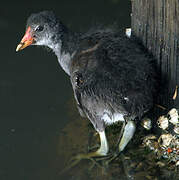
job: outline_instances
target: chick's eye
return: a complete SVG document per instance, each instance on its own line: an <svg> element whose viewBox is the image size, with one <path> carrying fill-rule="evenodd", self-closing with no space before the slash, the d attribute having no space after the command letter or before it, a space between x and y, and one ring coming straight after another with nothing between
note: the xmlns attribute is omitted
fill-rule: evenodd
<svg viewBox="0 0 179 180"><path fill-rule="evenodd" d="M38 26L36 26L38 27L34 30L38 32L43 31L44 27L40 25Z"/></svg>

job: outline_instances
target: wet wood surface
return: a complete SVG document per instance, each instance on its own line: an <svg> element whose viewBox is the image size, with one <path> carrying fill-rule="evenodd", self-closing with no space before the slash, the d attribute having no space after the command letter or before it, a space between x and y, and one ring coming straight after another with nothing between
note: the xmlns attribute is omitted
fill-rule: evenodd
<svg viewBox="0 0 179 180"><path fill-rule="evenodd" d="M172 98L175 92L176 88L179 84L179 0L132 0L132 33L139 37L143 43L146 48L156 57L158 66L162 76L164 83L169 83L166 88L166 94L162 99L162 103L168 106L174 103L179 108L179 99L178 95L175 99Z"/></svg>

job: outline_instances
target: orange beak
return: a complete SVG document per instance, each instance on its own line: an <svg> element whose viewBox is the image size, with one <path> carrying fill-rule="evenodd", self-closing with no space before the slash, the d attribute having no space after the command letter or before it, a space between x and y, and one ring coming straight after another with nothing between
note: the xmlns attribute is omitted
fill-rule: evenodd
<svg viewBox="0 0 179 180"><path fill-rule="evenodd" d="M31 33L31 29L32 28L28 27L25 34L20 43L20 45L19 43L16 49L16 51L17 51L21 50L30 45L34 42L34 38L33 38Z"/></svg>

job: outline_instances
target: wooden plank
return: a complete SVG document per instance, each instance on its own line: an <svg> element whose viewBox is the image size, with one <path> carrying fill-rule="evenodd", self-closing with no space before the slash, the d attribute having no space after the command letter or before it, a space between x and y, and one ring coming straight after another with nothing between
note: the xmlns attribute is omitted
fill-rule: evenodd
<svg viewBox="0 0 179 180"><path fill-rule="evenodd" d="M162 76L162 80L166 82L166 76L169 83L166 89L166 93L162 100L163 105L170 106L173 102L172 98L175 91L175 87L179 85L179 0L132 0L132 33L140 39L143 43L146 48L156 57L158 66ZM177 96L174 102L175 106L179 106L179 97Z"/></svg>

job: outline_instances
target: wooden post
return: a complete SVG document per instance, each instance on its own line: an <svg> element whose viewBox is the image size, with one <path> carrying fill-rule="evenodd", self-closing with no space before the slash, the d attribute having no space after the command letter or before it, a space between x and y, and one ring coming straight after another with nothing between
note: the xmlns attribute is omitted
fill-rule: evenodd
<svg viewBox="0 0 179 180"><path fill-rule="evenodd" d="M179 107L179 94L175 100L172 99L177 85L179 85L179 0L132 0L132 33L136 36L141 39L145 47L156 57L159 68L160 69L163 81L166 79L163 77L167 77L169 83L167 89L167 94L161 99L163 99L161 103L166 106L169 106L174 101L175 106Z"/></svg>

